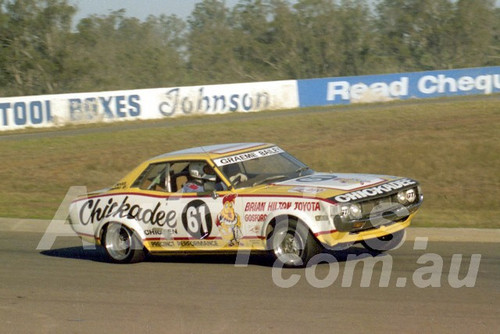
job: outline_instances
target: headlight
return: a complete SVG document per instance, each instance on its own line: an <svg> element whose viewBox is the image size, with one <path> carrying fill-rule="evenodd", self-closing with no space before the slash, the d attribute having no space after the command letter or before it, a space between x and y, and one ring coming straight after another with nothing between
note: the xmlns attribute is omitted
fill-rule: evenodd
<svg viewBox="0 0 500 334"><path fill-rule="evenodd" d="M345 205L341 207L341 212L340 216L343 218L347 218L349 214L349 205Z"/></svg>
<svg viewBox="0 0 500 334"><path fill-rule="evenodd" d="M340 216L345 219L353 219L358 220L356 219L361 219L363 215L362 213L362 209L360 205L356 203L352 203L354 204L347 204L342 206Z"/></svg>
<svg viewBox="0 0 500 334"><path fill-rule="evenodd" d="M415 202L417 196L416 195L415 189L410 189L406 191L406 199L407 199L409 203L411 203Z"/></svg>
<svg viewBox="0 0 500 334"><path fill-rule="evenodd" d="M349 210L350 217L353 219L361 219L363 214L362 215L362 210L360 205L355 203L353 204L351 204Z"/></svg>
<svg viewBox="0 0 500 334"><path fill-rule="evenodd" d="M407 205L414 202L417 198L416 192L414 188L410 189L409 189L398 192L397 197L398 202L404 205Z"/></svg>
<svg viewBox="0 0 500 334"><path fill-rule="evenodd" d="M406 204L408 203L406 199L406 193L405 191L402 191L398 192L397 196L398 202L402 204Z"/></svg>

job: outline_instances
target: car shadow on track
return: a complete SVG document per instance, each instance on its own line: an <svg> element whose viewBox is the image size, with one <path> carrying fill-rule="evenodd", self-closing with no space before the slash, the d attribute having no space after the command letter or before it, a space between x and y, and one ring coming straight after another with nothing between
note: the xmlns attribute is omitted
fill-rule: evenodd
<svg viewBox="0 0 500 334"><path fill-rule="evenodd" d="M105 253L103 248L99 247L86 248L81 246L79 247L70 247L53 249L41 251L40 254L51 257L65 258L79 260L86 260L98 262L108 262L107 257Z"/></svg>
<svg viewBox="0 0 500 334"><path fill-rule="evenodd" d="M274 261L268 256L262 253L256 254L248 254L247 252L238 254L219 254L215 255L201 254L183 254L161 255L150 255L143 261L150 263L182 263L205 264L219 264L239 266L253 265L271 267L274 265ZM60 248L42 251L39 253L45 256L99 262L110 263L102 247L72 247ZM316 261L311 261L308 266L316 264L321 265L327 265L334 262L340 263L355 260L360 260L377 256L383 256L385 255L370 251L360 247L354 247L342 250L324 250L321 254L316 257Z"/></svg>

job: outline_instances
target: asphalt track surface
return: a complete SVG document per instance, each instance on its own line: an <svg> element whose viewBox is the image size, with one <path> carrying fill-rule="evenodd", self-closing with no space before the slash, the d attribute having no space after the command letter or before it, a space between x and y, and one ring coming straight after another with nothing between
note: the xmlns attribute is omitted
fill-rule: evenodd
<svg viewBox="0 0 500 334"><path fill-rule="evenodd" d="M356 246L348 250L330 251L324 254L327 261L304 269L276 269L260 256L251 256L247 266L235 266L236 256L179 256L153 257L139 264L121 265L107 263L101 249L85 249L77 237L58 237L48 250L36 249L43 235L43 227L35 222L20 221L16 224L6 220L0 222L0 333L290 333L338 333L497 333L500 326L500 235L498 230L434 229L410 229L409 237L402 247L381 257ZM369 263L373 265L369 279L362 277ZM457 282L471 286L454 287ZM460 253L463 258L455 266Z"/></svg>

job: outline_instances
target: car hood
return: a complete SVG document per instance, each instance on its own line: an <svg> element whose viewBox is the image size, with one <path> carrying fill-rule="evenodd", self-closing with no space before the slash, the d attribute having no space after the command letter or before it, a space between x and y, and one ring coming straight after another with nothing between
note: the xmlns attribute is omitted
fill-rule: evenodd
<svg viewBox="0 0 500 334"><path fill-rule="evenodd" d="M310 175L300 177L259 187L244 190L243 193L266 195L280 195L313 197L317 198L330 199L334 198L335 201L344 202L349 201L355 198L365 198L384 194L411 185L419 184L415 181L407 178L403 178L395 176L366 174L322 173L315 173ZM361 190L364 194L358 194ZM355 194L355 196L349 196L349 194Z"/></svg>
<svg viewBox="0 0 500 334"><path fill-rule="evenodd" d="M378 184L392 180L397 179L397 177L377 175L367 174L352 174L338 173L334 174L328 173L315 173L310 175L300 177L282 182L276 183L276 185L284 186L316 188L324 188L345 191L350 191L361 188Z"/></svg>

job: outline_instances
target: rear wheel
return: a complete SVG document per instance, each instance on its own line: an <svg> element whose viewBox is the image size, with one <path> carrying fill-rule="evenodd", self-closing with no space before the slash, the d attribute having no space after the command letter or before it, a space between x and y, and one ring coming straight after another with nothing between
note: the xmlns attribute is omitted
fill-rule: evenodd
<svg viewBox="0 0 500 334"><path fill-rule="evenodd" d="M307 227L307 226L294 219L286 217L279 217L276 223L272 228L268 237L267 244L269 252L274 260L286 267L304 267L312 257L320 252L321 248Z"/></svg>
<svg viewBox="0 0 500 334"><path fill-rule="evenodd" d="M376 238L365 240L362 241L362 245L367 249L374 252L382 252L387 251L398 248L404 242L406 234L406 230L402 230L391 234Z"/></svg>
<svg viewBox="0 0 500 334"><path fill-rule="evenodd" d="M142 261L145 257L145 250L143 245L138 236L131 230L127 227L119 223L111 223L107 225L103 235L103 245L108 256L111 261L117 263L133 263Z"/></svg>

